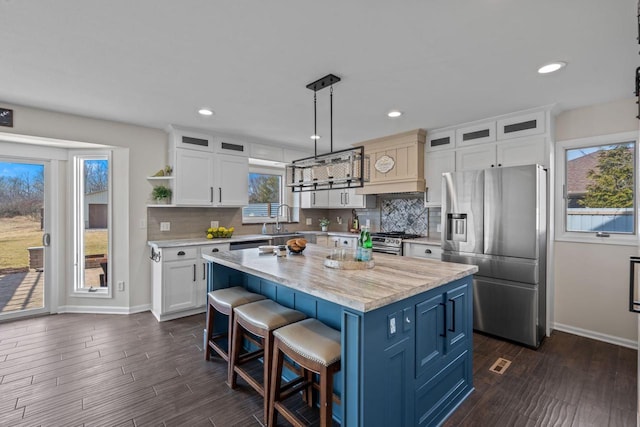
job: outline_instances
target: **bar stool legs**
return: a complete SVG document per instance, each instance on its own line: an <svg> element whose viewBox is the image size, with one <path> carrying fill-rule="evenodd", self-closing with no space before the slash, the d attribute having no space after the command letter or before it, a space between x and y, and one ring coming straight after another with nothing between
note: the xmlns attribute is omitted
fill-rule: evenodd
<svg viewBox="0 0 640 427"><path fill-rule="evenodd" d="M211 291L207 296L208 306L206 322L207 336L207 341L204 354L205 360L210 360L211 350L215 351L222 359L228 362L231 342L233 322L234 318L234 308L249 303L265 299L265 296L247 291L241 287L233 287ZM228 316L228 331L221 333L215 333L215 329L214 321L216 312ZM227 338L227 351L217 342L220 338Z"/></svg>
<svg viewBox="0 0 640 427"><path fill-rule="evenodd" d="M264 398L263 419L267 420L270 387L271 365L270 359L272 355L273 331L281 327L301 320L306 317L303 313L280 305L271 300L264 300L240 306L234 309L235 315L232 334L231 350L228 374L228 384L231 388L235 388L238 374L242 378ZM263 379L262 383L252 376L241 366L246 362L256 358L263 355ZM242 354L243 343L246 333L262 338L262 350Z"/></svg>
<svg viewBox="0 0 640 427"><path fill-rule="evenodd" d="M274 333L273 353L268 410L268 418L267 423L269 427L276 426L278 412L294 426L301 427L305 425L281 402L303 389L308 406L312 406L311 392L312 380L312 372L320 376L319 398L320 408L320 426L325 427L331 426L332 422L333 386L333 375L341 369L340 357L341 353L340 340L340 332L330 328L315 319L307 319L278 329ZM299 365L303 370L303 376L282 386L282 374L285 355Z"/></svg>

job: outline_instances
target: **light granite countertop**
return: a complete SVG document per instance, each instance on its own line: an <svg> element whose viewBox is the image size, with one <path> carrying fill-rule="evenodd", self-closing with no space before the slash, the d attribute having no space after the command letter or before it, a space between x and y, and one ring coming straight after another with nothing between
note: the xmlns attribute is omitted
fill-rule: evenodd
<svg viewBox="0 0 640 427"><path fill-rule="evenodd" d="M272 237L268 235L258 234L248 234L246 235L235 235L229 238L219 238L209 239L205 238L185 239L164 240L148 241L148 245L158 248L185 247L188 246L212 244L224 243L241 242L253 241L268 240Z"/></svg>
<svg viewBox="0 0 640 427"><path fill-rule="evenodd" d="M361 312L367 312L421 293L477 272L477 267L472 265L444 262L438 260L403 257L378 253L374 254L375 268L363 270L341 270L325 267L323 263L326 256L330 255L332 250L310 243L302 254L279 257L269 254L260 254L256 248L202 255L204 259L257 276Z"/></svg>

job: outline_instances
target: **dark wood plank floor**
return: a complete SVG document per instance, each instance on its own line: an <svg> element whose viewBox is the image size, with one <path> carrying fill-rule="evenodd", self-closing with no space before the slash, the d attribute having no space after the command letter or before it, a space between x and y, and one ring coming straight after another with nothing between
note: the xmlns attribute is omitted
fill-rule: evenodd
<svg viewBox="0 0 640 427"><path fill-rule="evenodd" d="M261 426L262 405L260 397L241 381L238 390L231 390L225 385L226 365L217 359L210 362L203 361L202 344L204 314L159 324L149 312L126 316L67 314L0 323L0 426L158 426ZM631 426L635 425L636 401L636 351L563 333L554 333L537 352L532 350L476 334L474 338L474 379L476 389L447 422L445 426ZM502 376L488 370L498 356L508 359L513 363ZM313 425L317 423L317 412L299 405L294 408Z"/></svg>

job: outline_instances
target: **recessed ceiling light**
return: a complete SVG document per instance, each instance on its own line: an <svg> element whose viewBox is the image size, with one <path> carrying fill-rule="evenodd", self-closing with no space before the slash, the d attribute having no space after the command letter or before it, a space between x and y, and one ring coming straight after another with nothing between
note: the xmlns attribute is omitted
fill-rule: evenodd
<svg viewBox="0 0 640 427"><path fill-rule="evenodd" d="M314 135L316 134L310 136L310 138L314 140L317 140L321 138L321 136L319 135Z"/></svg>
<svg viewBox="0 0 640 427"><path fill-rule="evenodd" d="M388 117L393 118L400 117L402 114L402 112L395 110L393 110L387 113Z"/></svg>
<svg viewBox="0 0 640 427"><path fill-rule="evenodd" d="M546 64L538 69L538 73L543 74L551 73L559 70L563 68L568 64L565 62L557 61L559 62L554 62L547 64Z"/></svg>
<svg viewBox="0 0 640 427"><path fill-rule="evenodd" d="M203 116L210 116L214 114L214 113L211 109L207 108L202 108L198 110L198 113Z"/></svg>

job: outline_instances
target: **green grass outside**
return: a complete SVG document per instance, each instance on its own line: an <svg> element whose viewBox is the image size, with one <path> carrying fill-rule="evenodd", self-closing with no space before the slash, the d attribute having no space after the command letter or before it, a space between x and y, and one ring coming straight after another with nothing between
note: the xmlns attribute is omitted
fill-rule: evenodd
<svg viewBox="0 0 640 427"><path fill-rule="evenodd" d="M40 222L28 217L20 216L11 218L0 218L0 269L7 268L14 268L27 267L29 264L29 256L27 247L42 246L42 236L43 232L40 228ZM107 254L107 235L106 230L90 230L85 232L85 255L103 254Z"/></svg>

